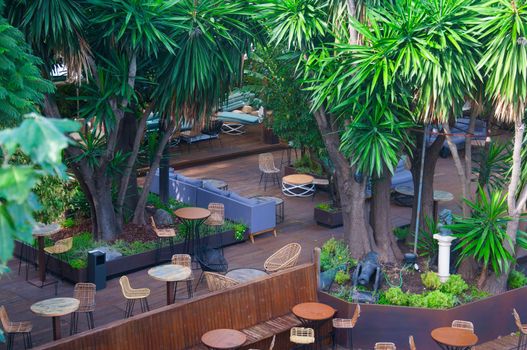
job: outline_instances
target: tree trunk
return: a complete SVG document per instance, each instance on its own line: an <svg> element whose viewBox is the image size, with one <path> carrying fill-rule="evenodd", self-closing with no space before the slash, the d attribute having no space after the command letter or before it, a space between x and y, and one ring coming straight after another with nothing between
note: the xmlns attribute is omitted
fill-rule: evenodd
<svg viewBox="0 0 527 350"><path fill-rule="evenodd" d="M111 191L111 185L106 186L100 186L96 192L96 196L94 196L94 204L97 221L97 236L101 238L105 241L115 240L120 232L120 228L118 224L116 215L115 214Z"/></svg>
<svg viewBox="0 0 527 350"><path fill-rule="evenodd" d="M386 166L384 166L383 173L384 175L380 178L374 179L372 185L371 214L371 219L370 224L373 228L374 236L377 248L382 260L388 262L394 262L402 259L402 254L397 244L395 237L392 232L392 227L390 217L391 174Z"/></svg>
<svg viewBox="0 0 527 350"><path fill-rule="evenodd" d="M453 142L452 137L450 126L445 122L444 128L446 136L447 143L451 152L460 181L462 189L462 195L464 199L469 199L471 194L470 185L470 173L466 174L465 172L465 168L462 163L458 152L457 145ZM466 202L462 200L461 204L462 204L463 217L470 217L470 209ZM466 136L467 140L471 138Z"/></svg>
<svg viewBox="0 0 527 350"><path fill-rule="evenodd" d="M340 143L340 139L336 125L331 116L327 114L323 108L320 108L313 113L322 136L329 156L334 166L338 192L341 203L344 231L347 238L352 256L356 258L360 258L370 251L376 249L371 229L367 223L365 208L365 189L366 185L365 181L359 182L355 181L353 174L354 168L351 168L348 159L339 151Z"/></svg>

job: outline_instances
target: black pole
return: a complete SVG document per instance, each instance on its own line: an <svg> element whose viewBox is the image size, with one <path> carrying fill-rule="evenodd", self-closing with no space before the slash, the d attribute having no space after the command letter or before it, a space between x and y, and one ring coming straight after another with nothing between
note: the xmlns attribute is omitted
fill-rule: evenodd
<svg viewBox="0 0 527 350"><path fill-rule="evenodd" d="M159 180L159 190L160 198L163 203L167 204L169 199L169 159L168 144L164 148L160 164L159 175L160 173Z"/></svg>

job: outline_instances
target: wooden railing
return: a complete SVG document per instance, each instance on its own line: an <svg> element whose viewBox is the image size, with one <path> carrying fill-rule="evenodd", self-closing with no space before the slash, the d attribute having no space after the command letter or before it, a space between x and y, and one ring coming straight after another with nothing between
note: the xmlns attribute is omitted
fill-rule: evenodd
<svg viewBox="0 0 527 350"><path fill-rule="evenodd" d="M243 329L289 313L293 305L303 302L315 301L317 297L315 264L303 264L263 279L199 297L182 304L166 306L125 320L116 321L95 329L45 345L38 349L73 349L122 350L137 349L161 349L182 350L199 344L202 334L212 329L221 328Z"/></svg>

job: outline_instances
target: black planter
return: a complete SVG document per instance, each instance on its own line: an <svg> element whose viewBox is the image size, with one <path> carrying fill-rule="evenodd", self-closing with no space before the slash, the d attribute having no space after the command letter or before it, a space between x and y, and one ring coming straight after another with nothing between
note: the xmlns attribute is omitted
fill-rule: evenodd
<svg viewBox="0 0 527 350"><path fill-rule="evenodd" d="M317 223L318 224L326 227L333 228L339 227L343 225L342 213L340 209L333 211L326 211L322 209L318 208L314 208L314 218Z"/></svg>

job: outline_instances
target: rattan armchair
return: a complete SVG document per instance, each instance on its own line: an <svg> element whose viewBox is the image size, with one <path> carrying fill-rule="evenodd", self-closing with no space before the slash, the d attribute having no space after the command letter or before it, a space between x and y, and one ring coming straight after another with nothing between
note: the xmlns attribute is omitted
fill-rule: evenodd
<svg viewBox="0 0 527 350"><path fill-rule="evenodd" d="M162 245L162 241L163 239L167 239L169 240L170 248L170 253L173 254L174 252L174 238L176 237L176 233L175 229L171 228L158 228L155 223L153 216L150 217L151 221L152 227L157 237L156 261L159 261L160 253L163 243Z"/></svg>
<svg viewBox="0 0 527 350"><path fill-rule="evenodd" d="M272 153L264 153L259 155L258 162L259 160L259 169L261 173L260 181L260 185L263 179L264 181L264 191L266 191L267 182L271 181L279 185L280 184L278 176L281 170L277 168L274 163L274 158Z"/></svg>
<svg viewBox="0 0 527 350"><path fill-rule="evenodd" d="M12 322L9 318L5 307L1 305L0 310L0 320L2 324L3 329L6 336L6 342L7 350L12 350L13 346L14 338L16 334L22 334L24 343L24 349L32 348L32 343L31 334L32 326L31 322L27 321L23 322Z"/></svg>
<svg viewBox="0 0 527 350"><path fill-rule="evenodd" d="M186 282L187 286L187 290L188 298L192 298L193 294L192 286L192 282L194 278L192 271L191 262L191 256L187 254L174 254L171 260L172 264L183 266L188 268L191 269L191 273L189 277L186 279L181 281L177 281L175 282L174 293L174 301L175 303L178 282Z"/></svg>
<svg viewBox="0 0 527 350"><path fill-rule="evenodd" d="M293 327L290 331L290 340L292 343L299 344L311 344L315 342L314 329L312 328L297 327Z"/></svg>
<svg viewBox="0 0 527 350"><path fill-rule="evenodd" d="M453 320L451 326L453 328L464 329L474 333L474 327L473 323L469 321L459 320Z"/></svg>
<svg viewBox="0 0 527 350"><path fill-rule="evenodd" d="M49 261L49 256L52 255L56 255L61 256L61 255L66 253L72 249L73 245L73 237L69 237L69 238L62 239L55 242L53 246L47 247L44 248L44 251L49 254L48 255L46 261L46 268ZM59 264L59 272L61 281L63 277L62 264ZM66 261L68 261L67 256L66 257Z"/></svg>
<svg viewBox="0 0 527 350"><path fill-rule="evenodd" d="M276 272L288 268L295 266L298 260L301 250L300 244L296 243L290 243L280 249L270 256L264 263L264 269L268 272Z"/></svg>
<svg viewBox="0 0 527 350"><path fill-rule="evenodd" d="M412 335L410 335L409 338L409 344L410 350L416 350L416 347L414 339Z"/></svg>
<svg viewBox="0 0 527 350"><path fill-rule="evenodd" d="M396 347L394 343L390 342L379 342L375 344L374 349L375 350L396 350Z"/></svg>
<svg viewBox="0 0 527 350"><path fill-rule="evenodd" d="M352 331L355 326L360 315L360 304L357 304L353 315L351 319L335 318L332 321L334 329L332 333L332 338L333 349L335 349L335 345L336 329L344 329L348 332L349 342L352 350L353 348L353 342Z"/></svg>
<svg viewBox="0 0 527 350"><path fill-rule="evenodd" d="M519 315L516 310L516 309L513 308L513 314L515 321L516 326L517 326L519 332L519 336L517 349L520 350L527 350L527 324L522 324Z"/></svg>
<svg viewBox="0 0 527 350"><path fill-rule="evenodd" d="M228 288L239 284L239 282L233 279L223 275L217 273L211 272L203 272L207 283L208 288L211 292L220 290Z"/></svg>
<svg viewBox="0 0 527 350"><path fill-rule="evenodd" d="M90 329L94 329L94 323L93 312L95 309L95 303L96 285L92 283L77 283L74 288L73 298L80 300L79 308L75 312L71 314L70 331L70 335L77 333L78 327L78 323L79 313L86 313L88 328Z"/></svg>
<svg viewBox="0 0 527 350"><path fill-rule="evenodd" d="M149 307L148 303L147 298L150 294L150 288L141 288L135 289L131 287L129 280L127 276L122 276L119 281L123 295L127 300L125 312L125 318L132 316L132 315L136 300L139 300L142 312L149 311Z"/></svg>

